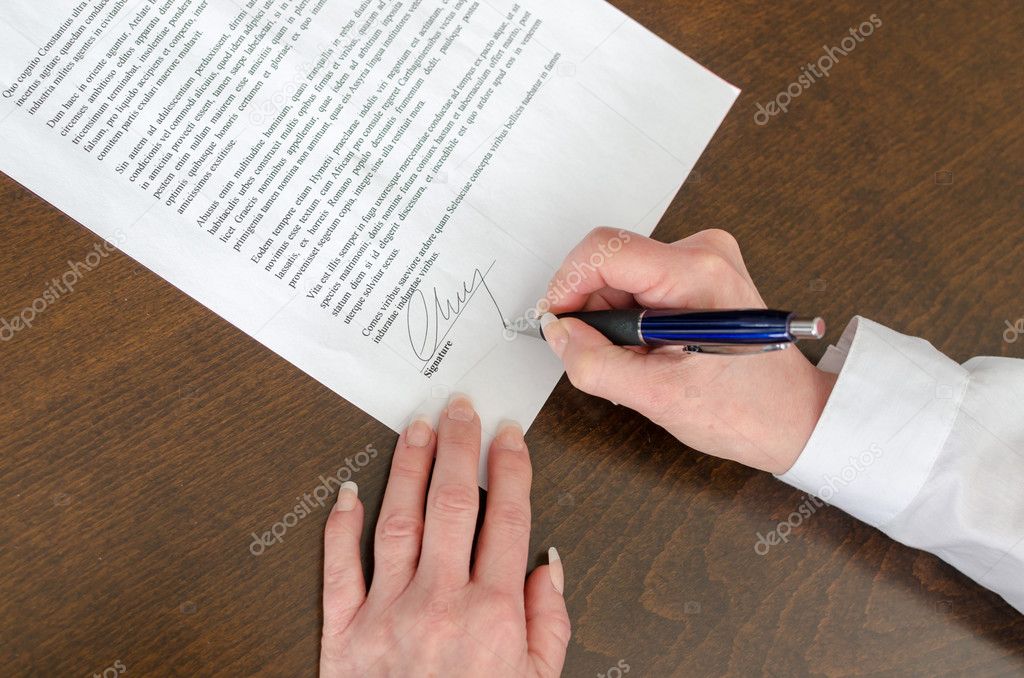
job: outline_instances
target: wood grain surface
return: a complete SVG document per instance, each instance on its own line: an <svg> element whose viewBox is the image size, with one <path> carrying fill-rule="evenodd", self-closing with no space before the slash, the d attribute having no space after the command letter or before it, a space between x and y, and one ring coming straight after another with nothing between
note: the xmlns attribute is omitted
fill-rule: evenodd
<svg viewBox="0 0 1024 678"><path fill-rule="evenodd" d="M314 675L318 664L323 509L303 519L259 558L250 554L251 533L266 530L327 475L370 444L381 454L356 477L368 505L367 540L379 505L396 435L124 255L115 252L16 338L0 345L0 657L0 675L92 675L122 661L128 675ZM1024 341L1004 342L1005 323L1024 316L1024 2L1007 0L860 3L800 1L617 0L613 3L744 92L655 234L667 241L713 226L734 232L767 302L823 314L834 342L849 317L858 313L928 340L960 361L978 354L1024 357ZM563 380L528 435L536 471L532 549L539 563L547 546L557 545L566 564L568 605L574 627L565 676L658 676L1020 675L1024 670L1024 617L941 561L892 541L835 509L823 507L764 557L754 553L755 538L788 517L804 497L768 475L694 453L630 411L583 395ZM6 177L0 180L0 315L10 317L38 297L50 279L87 254L98 238ZM884 24L766 126L755 123L756 110L798 78L801 68L875 13Z"/></svg>

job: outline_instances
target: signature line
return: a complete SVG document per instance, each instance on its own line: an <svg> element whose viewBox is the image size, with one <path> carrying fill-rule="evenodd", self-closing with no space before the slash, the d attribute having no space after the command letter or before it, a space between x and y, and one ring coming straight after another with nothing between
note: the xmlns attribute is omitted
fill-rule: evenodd
<svg viewBox="0 0 1024 678"><path fill-rule="evenodd" d="M438 347L443 345L447 336L451 333L456 323L461 317L470 304L477 291L481 288L485 288L499 314L503 327L507 329L508 325L503 316L497 302L491 293L486 283L486 279L496 262L493 262L481 276L481 285L474 289L452 321L445 333L436 343ZM438 352L439 348L435 348L435 351L423 361L423 366L420 370L421 374L426 370L428 365Z"/></svg>

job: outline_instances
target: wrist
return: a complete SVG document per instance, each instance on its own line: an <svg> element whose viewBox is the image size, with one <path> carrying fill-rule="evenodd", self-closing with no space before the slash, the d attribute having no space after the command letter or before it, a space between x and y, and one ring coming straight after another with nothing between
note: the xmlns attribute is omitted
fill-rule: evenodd
<svg viewBox="0 0 1024 678"><path fill-rule="evenodd" d="M800 387L801 397L793 400L798 408L791 434L787 439L787 444L780 452L777 464L773 464L774 468L766 469L776 475L781 475L789 471L795 464L803 452L820 419L838 378L837 374L825 371L806 363L806 371Z"/></svg>

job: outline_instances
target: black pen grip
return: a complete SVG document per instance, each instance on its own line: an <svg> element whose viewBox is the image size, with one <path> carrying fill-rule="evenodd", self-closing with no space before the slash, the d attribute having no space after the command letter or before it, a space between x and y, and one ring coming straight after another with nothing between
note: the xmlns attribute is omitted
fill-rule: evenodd
<svg viewBox="0 0 1024 678"><path fill-rule="evenodd" d="M560 314L558 318L577 318L597 330L616 346L640 346L644 344L640 334L640 318L644 309L626 309L618 310L583 312L576 312Z"/></svg>

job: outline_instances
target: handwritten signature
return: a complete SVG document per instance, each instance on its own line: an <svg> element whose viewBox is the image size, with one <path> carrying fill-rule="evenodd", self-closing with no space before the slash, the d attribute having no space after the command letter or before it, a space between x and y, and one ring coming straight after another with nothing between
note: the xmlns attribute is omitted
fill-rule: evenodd
<svg viewBox="0 0 1024 678"><path fill-rule="evenodd" d="M484 289L497 312L503 327L507 326L496 300L487 282L487 278L496 263L492 262L486 270L475 268L470 279L462 282L460 288L453 297L443 297L436 286L428 292L417 289L409 301L407 308L407 326L410 345L414 354L426 366L435 356L478 291Z"/></svg>

